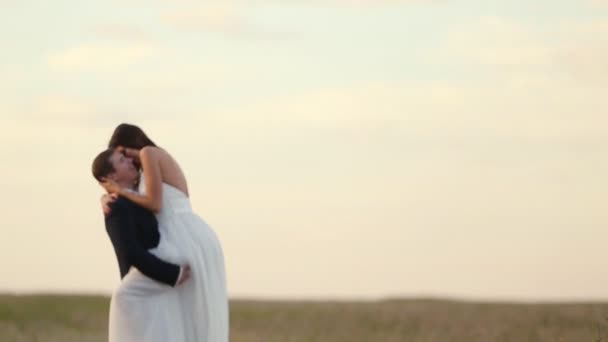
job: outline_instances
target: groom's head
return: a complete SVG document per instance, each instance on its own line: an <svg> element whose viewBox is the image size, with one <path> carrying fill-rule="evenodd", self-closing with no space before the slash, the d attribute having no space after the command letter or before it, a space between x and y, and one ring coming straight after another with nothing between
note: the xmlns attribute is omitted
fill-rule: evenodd
<svg viewBox="0 0 608 342"><path fill-rule="evenodd" d="M92 166L92 172L94 177L101 183L105 177L106 178L113 180L122 186L131 188L135 183L139 177L139 173L137 169L134 165L132 159L113 149L109 149L100 153L94 160Z"/></svg>

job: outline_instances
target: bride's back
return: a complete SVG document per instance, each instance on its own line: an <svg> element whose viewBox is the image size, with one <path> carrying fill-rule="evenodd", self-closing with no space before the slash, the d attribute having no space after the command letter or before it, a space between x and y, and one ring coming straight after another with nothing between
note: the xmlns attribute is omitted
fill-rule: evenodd
<svg viewBox="0 0 608 342"><path fill-rule="evenodd" d="M165 150L161 148L149 146L145 148L153 149L156 155L157 153L160 172L161 174L162 182L166 183L183 192L187 196L189 196L187 181L183 172L181 168L175 159Z"/></svg>

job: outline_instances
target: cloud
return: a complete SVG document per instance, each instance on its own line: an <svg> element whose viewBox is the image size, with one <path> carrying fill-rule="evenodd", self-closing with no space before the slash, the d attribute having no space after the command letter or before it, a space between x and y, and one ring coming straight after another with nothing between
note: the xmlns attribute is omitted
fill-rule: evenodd
<svg viewBox="0 0 608 342"><path fill-rule="evenodd" d="M178 30L190 32L204 31L217 33L236 38L264 40L289 40L297 37L297 33L279 29L264 28L252 19L252 11L255 7L264 5L287 6L297 4L302 4L320 6L334 6L346 8L360 8L396 5L433 4L443 2L439 0L336 0L324 1L320 0L314 1L287 1L255 0L253 1L234 1L230 2L218 1L211 1L202 6L199 2L185 1L178 2L173 10L165 10L161 16L161 20L166 24Z"/></svg>
<svg viewBox="0 0 608 342"><path fill-rule="evenodd" d="M47 57L47 63L51 69L59 71L83 71L104 72L119 71L144 60L159 51L159 47L153 44L139 43L124 43L120 44L112 43L93 43L89 44L84 44L54 53Z"/></svg>
<svg viewBox="0 0 608 342"><path fill-rule="evenodd" d="M584 0L583 2L588 5L595 8L607 7L608 5L608 1L606 0Z"/></svg>
<svg viewBox="0 0 608 342"><path fill-rule="evenodd" d="M451 64L455 61L464 62L479 68L490 68L494 71L501 71L508 79L519 78L549 78L555 81L567 82L572 81L594 84L605 84L608 76L608 41L602 38L608 35L608 21L597 21L589 23L573 23L544 27L529 26L495 17L489 17L469 26L451 31L442 47L432 53L437 61L445 61L449 57Z"/></svg>
<svg viewBox="0 0 608 342"><path fill-rule="evenodd" d="M244 25L244 19L237 9L236 5L225 3L218 3L216 4L209 4L202 6L197 6L194 8L188 8L164 13L161 17L165 23L173 26L190 30L205 29L231 32L238 30Z"/></svg>
<svg viewBox="0 0 608 342"><path fill-rule="evenodd" d="M160 17L162 22L175 29L184 32L210 32L223 35L231 38L253 40L287 41L298 37L298 33L280 28L272 28L264 27L263 23L256 22L253 17L254 10L263 6L272 6L311 5L320 7L361 8L401 5L432 4L445 2L441 0L316 0L310 1L290 0L286 1L266 0L244 0L224 1L214 0L208 1L203 4L197 1L187 0L179 0L168 5L163 2L162 11Z"/></svg>
<svg viewBox="0 0 608 342"><path fill-rule="evenodd" d="M246 5L279 5L286 6L296 4L301 4L323 6L361 7L400 5L432 4L445 3L447 0L310 0L306 1L300 0L234 0L229 2L218 0L206 2L213 5L230 3L229 4L237 6ZM173 3L175 3L190 5L197 4L200 2L189 0L179 0Z"/></svg>
<svg viewBox="0 0 608 342"><path fill-rule="evenodd" d="M69 95L58 92L49 92L42 95L30 97L28 103L1 103L0 110L6 114L7 123L21 127L30 127L42 130L55 126L59 127L64 126L80 130L92 129L97 126L105 126L128 120L138 121L145 119L152 122L161 121L176 120L176 116L166 112L161 113L152 109L159 104L139 103L135 106L120 100L112 102L102 102L98 99L83 96Z"/></svg>
<svg viewBox="0 0 608 342"><path fill-rule="evenodd" d="M0 0L0 8L10 9L12 8L16 8L24 4L24 2L23 1L15 0Z"/></svg>
<svg viewBox="0 0 608 342"><path fill-rule="evenodd" d="M44 148L52 149L59 145L69 149L66 144L87 140L88 133L95 130L95 118L100 114L99 109L81 100L58 95L48 95L38 98L34 98L26 105L8 105L0 107L3 112L7 114L0 119L0 123L6 132L0 138L0 144L7 146L20 146L20 150L29 151L34 148L44 146ZM8 148L4 153L12 155L20 153ZM26 158L28 163L36 164L34 160Z"/></svg>
<svg viewBox="0 0 608 342"><path fill-rule="evenodd" d="M380 83L338 88L322 88L296 94L264 99L244 105L207 111L206 116L222 127L232 127L229 132L239 137L257 133L286 135L286 131L301 132L307 128L314 130L327 128L340 130L347 134L379 137L388 134L414 139L433 140L443 142L452 140L485 141L499 140L504 141L540 142L589 141L605 140L603 129L608 123L608 119L596 110L604 103L602 89L575 89L559 84L529 84L514 86L510 84L488 84L468 85L460 83L431 83L401 84Z"/></svg>
<svg viewBox="0 0 608 342"><path fill-rule="evenodd" d="M307 1L306 4L326 5L346 7L376 7L396 5L418 5L435 4L445 2L444 0L314 0L312 1ZM295 3L297 1L291 1Z"/></svg>
<svg viewBox="0 0 608 342"><path fill-rule="evenodd" d="M106 24L102 24L94 27L90 30L93 35L97 37L114 41L124 41L142 43L149 43L153 40L150 34L136 26L131 24L111 23Z"/></svg>
<svg viewBox="0 0 608 342"><path fill-rule="evenodd" d="M161 20L167 25L181 31L190 32L211 32L234 38L239 38L261 40L288 40L296 37L296 33L275 29L265 28L257 24L251 19L249 6L242 6L232 3L212 2L204 5L181 6L183 8L166 11L161 14Z"/></svg>
<svg viewBox="0 0 608 342"><path fill-rule="evenodd" d="M21 123L26 126L39 127L42 129L51 125L66 125L72 127L76 126L81 127L92 127L98 122L99 118L107 116L112 112L111 108L98 105L94 102L84 97L66 95L59 93L50 93L37 96L30 96L28 103L4 103L5 111L10 119L10 122Z"/></svg>
<svg viewBox="0 0 608 342"><path fill-rule="evenodd" d="M540 44L542 39L534 29L527 27L495 17L486 17L476 23L450 31L443 47L448 52L447 56L464 58L475 64L500 66L504 67L533 66L546 64L551 53L545 44Z"/></svg>
<svg viewBox="0 0 608 342"><path fill-rule="evenodd" d="M608 20L602 20L579 24L572 27L563 27L559 33L564 39L559 46L553 47L553 52L556 57L556 65L564 67L564 71L576 79L586 82L605 86L608 85L608 40L604 39L608 34Z"/></svg>
<svg viewBox="0 0 608 342"><path fill-rule="evenodd" d="M238 80L240 75L236 74L229 64L227 65L220 62L210 62L196 64L188 63L163 65L154 70L148 69L142 72L132 72L129 77L120 77L117 81L121 83L121 87L130 94L141 99L153 97L158 99L173 96L178 96L185 92L192 91L196 89L202 93L206 90L211 89L216 89L227 85Z"/></svg>

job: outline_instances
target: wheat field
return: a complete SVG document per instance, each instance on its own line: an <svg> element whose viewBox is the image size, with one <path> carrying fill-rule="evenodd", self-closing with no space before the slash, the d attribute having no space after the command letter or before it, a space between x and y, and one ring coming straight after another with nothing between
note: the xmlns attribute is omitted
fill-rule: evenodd
<svg viewBox="0 0 608 342"><path fill-rule="evenodd" d="M472 302L434 299L400 299L352 302L338 301L264 301L235 299L230 302L231 342L309 342L316 341L339 342L378 341L384 342L409 341L461 341L465 342L488 341L554 341L591 342L608 341L608 303L551 303L541 304ZM109 298L101 296L33 295L23 296L0 295L0 342L98 342L107 341L107 321Z"/></svg>

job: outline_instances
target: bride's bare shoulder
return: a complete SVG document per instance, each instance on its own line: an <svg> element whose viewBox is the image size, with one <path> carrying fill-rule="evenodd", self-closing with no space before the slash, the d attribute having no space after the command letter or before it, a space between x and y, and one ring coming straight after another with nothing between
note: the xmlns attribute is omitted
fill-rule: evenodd
<svg viewBox="0 0 608 342"><path fill-rule="evenodd" d="M167 152L163 149L159 147L153 146L144 146L140 151L140 155L145 157L158 158L162 156L167 154Z"/></svg>

